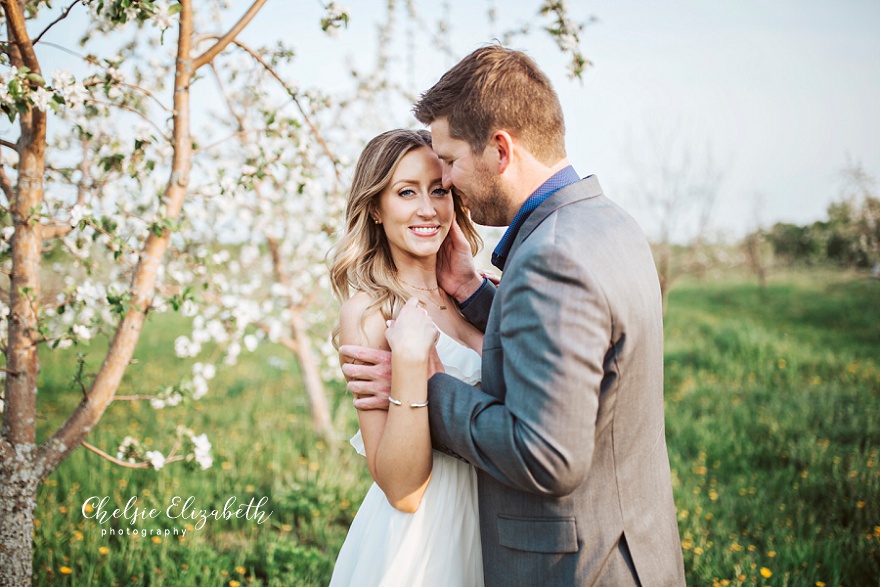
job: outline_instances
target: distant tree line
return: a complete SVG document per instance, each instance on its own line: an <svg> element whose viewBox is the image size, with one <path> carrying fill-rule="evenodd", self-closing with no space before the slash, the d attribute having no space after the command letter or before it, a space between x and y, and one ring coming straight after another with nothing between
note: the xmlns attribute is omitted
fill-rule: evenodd
<svg viewBox="0 0 880 587"><path fill-rule="evenodd" d="M880 198L876 193L874 180L858 165L850 165L842 173L844 181L841 199L829 205L827 211L827 218L804 225L778 222L768 229L759 229L746 237L746 241L753 239L762 240L770 246L777 261L812 265L830 263L844 267L869 268L880 262Z"/></svg>

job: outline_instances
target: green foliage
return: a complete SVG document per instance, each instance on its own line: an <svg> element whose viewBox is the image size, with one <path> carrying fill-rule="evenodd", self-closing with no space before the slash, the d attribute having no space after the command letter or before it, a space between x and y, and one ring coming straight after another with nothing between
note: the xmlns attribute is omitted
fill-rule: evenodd
<svg viewBox="0 0 880 587"><path fill-rule="evenodd" d="M666 410L669 453L689 585L876 585L880 576L880 334L880 283L834 272L813 272L772 278L765 290L740 280L711 283L684 281L671 293L666 323ZM143 403L112 404L88 441L112 453L128 434L142 438L142 450L168 450L178 424L208 434L213 444L214 468L193 472L175 462L158 471L121 469L80 448L40 488L36 518L34 584L111 585L326 585L348 526L371 481L364 461L345 443L337 450L314 439L299 376L286 350L262 346L257 352L241 356L238 366L219 369L208 396L185 411L153 410ZM173 496L193 496L199 508L220 507L231 495L242 501L267 495L272 516L261 526L250 520L211 521L183 537L100 536L105 527L80 512L87 497L107 495L118 508L136 494L142 507L164 509ZM187 332L181 316L156 315L145 331L119 394L148 393L188 373L188 363L175 358L171 349L176 334ZM41 438L58 425L82 397L69 377L77 362L75 349L43 354L40 386ZM356 429L356 415L342 389L333 388L338 426L346 437ZM82 378L96 370L102 343L96 341L82 368ZM135 525L143 529L182 526L162 517ZM113 528L129 528L127 520L117 520Z"/></svg>

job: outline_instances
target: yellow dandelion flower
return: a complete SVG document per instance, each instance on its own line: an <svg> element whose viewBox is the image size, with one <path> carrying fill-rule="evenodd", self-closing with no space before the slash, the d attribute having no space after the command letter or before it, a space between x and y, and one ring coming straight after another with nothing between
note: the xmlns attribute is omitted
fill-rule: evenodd
<svg viewBox="0 0 880 587"><path fill-rule="evenodd" d="M865 501L858 501L856 505L857 505L857 508L862 509L865 507L866 503Z"/></svg>
<svg viewBox="0 0 880 587"><path fill-rule="evenodd" d="M64 506L60 506L58 509L61 514L67 514L69 509Z"/></svg>
<svg viewBox="0 0 880 587"><path fill-rule="evenodd" d="M74 537L77 541L82 541L83 539L83 535L82 533L78 531L74 531L73 533Z"/></svg>
<svg viewBox="0 0 880 587"><path fill-rule="evenodd" d="M162 539L158 536L153 536L151 539L153 543L157 544L161 543Z"/></svg>
<svg viewBox="0 0 880 587"><path fill-rule="evenodd" d="M108 555L109 553L110 552L108 547L102 546L101 548L100 546L98 551L100 555Z"/></svg>
<svg viewBox="0 0 880 587"><path fill-rule="evenodd" d="M772 550L767 553L768 555L768 557L773 558L776 556L776 551L772 551Z"/></svg>
<svg viewBox="0 0 880 587"><path fill-rule="evenodd" d="M760 568L760 573L763 578L770 578L772 575L772 571L765 567Z"/></svg>
<svg viewBox="0 0 880 587"><path fill-rule="evenodd" d="M66 566L62 566L59 570L61 574L66 575L68 575L72 573L72 569L71 568Z"/></svg>
<svg viewBox="0 0 880 587"><path fill-rule="evenodd" d="M228 584L229 586L230 587L240 587L240 582L236 580L230 580Z"/></svg>
<svg viewBox="0 0 880 587"><path fill-rule="evenodd" d="M221 575L224 577L228 576L229 572L225 570L221 570Z"/></svg>
<svg viewBox="0 0 880 587"><path fill-rule="evenodd" d="M816 581L815 585L817 586L815 587L826 587L826 585L824 582L820 581Z"/></svg>
<svg viewBox="0 0 880 587"><path fill-rule="evenodd" d="M281 527L281 529L285 532L292 532L293 528L293 526L289 524L283 524Z"/></svg>
<svg viewBox="0 0 880 587"><path fill-rule="evenodd" d="M779 369L785 369L787 365L787 361L785 359L781 358L780 357L777 364Z"/></svg>
<svg viewBox="0 0 880 587"><path fill-rule="evenodd" d="M697 547L693 549L694 554L699 555L703 554L704 550L700 547Z"/></svg>
<svg viewBox="0 0 880 587"><path fill-rule="evenodd" d="M228 461L224 461L221 465L222 470L226 471L230 471L233 467L232 463Z"/></svg>
<svg viewBox="0 0 880 587"><path fill-rule="evenodd" d="M707 472L707 468L704 466L698 466L694 468L694 473L698 475L705 475Z"/></svg>
<svg viewBox="0 0 880 587"><path fill-rule="evenodd" d="M86 513L90 513L93 512L94 509L92 505L88 503L86 503L84 507L84 509Z"/></svg>
<svg viewBox="0 0 880 587"><path fill-rule="evenodd" d="M314 472L319 470L319 463L315 462L310 462L308 466L309 470Z"/></svg>
<svg viewBox="0 0 880 587"><path fill-rule="evenodd" d="M242 575L244 575L247 571L248 570L244 567L242 566L238 566L236 567L235 568L236 572Z"/></svg>

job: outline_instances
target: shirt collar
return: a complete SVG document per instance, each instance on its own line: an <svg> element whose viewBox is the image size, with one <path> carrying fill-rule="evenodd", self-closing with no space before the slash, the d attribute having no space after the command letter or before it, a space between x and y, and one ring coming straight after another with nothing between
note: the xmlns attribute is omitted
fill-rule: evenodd
<svg viewBox="0 0 880 587"><path fill-rule="evenodd" d="M551 176L532 193L523 204L496 247L492 255L492 263L501 270L503 270L506 260L517 234L527 218L536 208L558 190L580 180L573 166L569 165Z"/></svg>

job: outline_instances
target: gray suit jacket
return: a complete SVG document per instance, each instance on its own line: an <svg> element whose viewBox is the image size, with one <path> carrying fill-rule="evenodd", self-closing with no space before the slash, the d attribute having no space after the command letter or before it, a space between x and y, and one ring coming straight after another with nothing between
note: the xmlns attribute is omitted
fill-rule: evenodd
<svg viewBox="0 0 880 587"><path fill-rule="evenodd" d="M436 448L459 455L478 468L480 518L487 587L608 585L681 586L685 581L665 437L663 397L663 333L659 283L648 243L633 219L603 195L593 175L554 193L530 215L515 238L499 288L488 285L463 313L484 332L481 390L445 374L436 374L429 382L431 438Z"/></svg>

